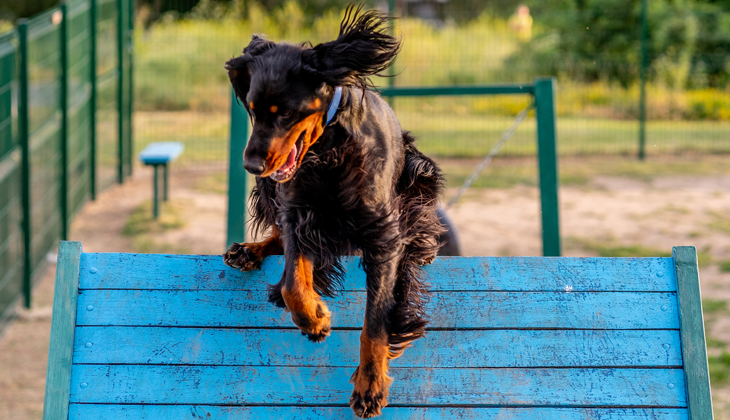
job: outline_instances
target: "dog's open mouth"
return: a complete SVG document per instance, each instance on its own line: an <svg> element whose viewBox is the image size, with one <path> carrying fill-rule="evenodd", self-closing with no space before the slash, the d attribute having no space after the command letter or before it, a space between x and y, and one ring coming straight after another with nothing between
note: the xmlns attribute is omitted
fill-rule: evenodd
<svg viewBox="0 0 730 420"><path fill-rule="evenodd" d="M277 182L284 182L292 177L297 168L297 162L299 157L299 153L301 149L301 139L295 143L290 151L286 161L280 168L273 172L270 176L271 179Z"/></svg>

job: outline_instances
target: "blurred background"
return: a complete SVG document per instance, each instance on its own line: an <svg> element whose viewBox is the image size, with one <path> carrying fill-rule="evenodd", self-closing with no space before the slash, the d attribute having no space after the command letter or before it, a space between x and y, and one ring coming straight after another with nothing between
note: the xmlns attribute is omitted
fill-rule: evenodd
<svg viewBox="0 0 730 420"><path fill-rule="evenodd" d="M44 357L52 282L55 246L60 237L83 241L85 251L220 253L225 249L231 91L223 63L242 52L254 32L276 41L319 43L336 38L346 0L71 0L62 14L56 0L0 0L0 326L18 320L0 339L0 379L0 418L37 418L46 366L33 362ZM730 198L730 2L719 0L367 0L367 6L396 14L393 31L404 43L390 77L374 80L380 86L434 86L527 83L544 76L557 77L556 110L563 254L571 256L669 256L674 245L695 245L699 250L716 418L730 419ZM448 211L459 231L464 255L542 255L535 122L532 112L464 197ZM403 127L417 135L419 149L438 160L446 175L448 200L532 99L528 94L396 98L389 100ZM185 144L185 152L172 166L171 201L164 203L160 220L150 219L151 170L137 163L136 156L148 143L174 140ZM5 77L20 66L20 18L28 18L28 121L24 127L17 110L20 78ZM23 233L22 130L28 139L29 234ZM32 253L23 254L27 235Z"/></svg>

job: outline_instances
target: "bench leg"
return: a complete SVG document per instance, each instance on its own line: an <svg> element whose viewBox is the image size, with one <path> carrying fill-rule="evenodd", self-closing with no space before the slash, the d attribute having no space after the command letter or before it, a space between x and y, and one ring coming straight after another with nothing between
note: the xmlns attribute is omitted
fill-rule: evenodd
<svg viewBox="0 0 730 420"><path fill-rule="evenodd" d="M158 173L158 165L153 165L153 169L154 173L153 178L153 215L154 219L159 219L159 193L158 188L159 190Z"/></svg>
<svg viewBox="0 0 730 420"><path fill-rule="evenodd" d="M163 164L163 201L168 201L168 168L167 164Z"/></svg>

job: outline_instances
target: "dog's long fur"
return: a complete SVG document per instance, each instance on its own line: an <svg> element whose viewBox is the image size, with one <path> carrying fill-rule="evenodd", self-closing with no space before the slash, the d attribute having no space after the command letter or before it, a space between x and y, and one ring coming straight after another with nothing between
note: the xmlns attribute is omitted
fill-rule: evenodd
<svg viewBox="0 0 730 420"><path fill-rule="evenodd" d="M246 270L257 268L264 256L283 253L287 262L281 281L270 287L270 302L290 310L294 321L312 341L322 341L330 333L329 312L320 296L333 296L344 275L339 256L360 253L367 280L366 318L361 338L361 362L352 379L355 387L350 404L357 415L366 418L379 415L388 397L388 359L398 357L409 344L424 335L427 318L423 308L427 297L421 266L432 261L438 249L437 237L443 232L435 211L443 180L435 163L416 149L413 136L402 130L392 110L371 88L370 78L392 65L401 43L386 33L387 16L350 5L346 11L337 40L315 46L275 43L255 35L242 56L230 60L226 66L237 96L254 120L254 129L243 157L246 168L256 175L256 186L251 197L253 224L258 232L271 231L271 237L260 243L232 244L225 256L226 264ZM343 86L342 99L334 119L326 128L324 119L336 86ZM292 153L299 163L291 177L275 182L273 175L279 178Z"/></svg>

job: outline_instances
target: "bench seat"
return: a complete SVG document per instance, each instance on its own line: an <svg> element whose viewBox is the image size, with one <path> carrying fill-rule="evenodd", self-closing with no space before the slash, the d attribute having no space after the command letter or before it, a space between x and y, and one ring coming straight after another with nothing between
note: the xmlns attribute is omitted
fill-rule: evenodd
<svg viewBox="0 0 730 420"><path fill-rule="evenodd" d="M672 258L441 257L426 267L433 295L427 307L431 318L428 335L391 363L392 388L382 419L712 419L712 414L696 256L693 247L677 247ZM357 257L344 259L347 274L340 296L327 302L332 312L332 335L322 343L312 343L301 336L286 312L266 302L266 284L277 282L283 269L283 257L267 257L260 270L243 273L225 266L220 256L206 256L82 253L79 242L60 243L44 419L355 419L347 404L353 387L348 381L359 359L359 332L364 317L365 277Z"/></svg>

